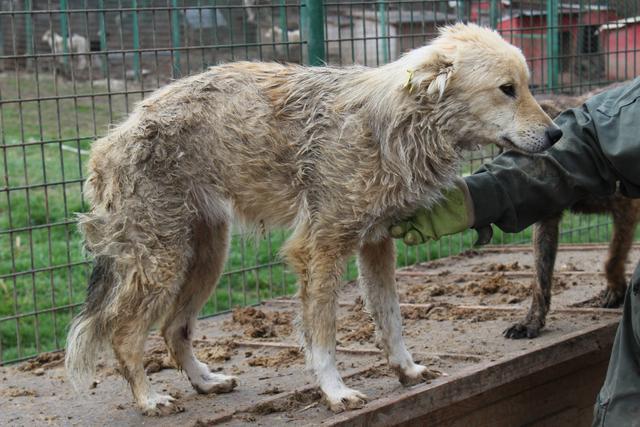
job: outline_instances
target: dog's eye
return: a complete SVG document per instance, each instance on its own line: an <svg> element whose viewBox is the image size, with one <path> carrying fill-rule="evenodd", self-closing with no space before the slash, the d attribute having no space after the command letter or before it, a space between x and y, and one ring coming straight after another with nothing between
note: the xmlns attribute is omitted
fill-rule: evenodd
<svg viewBox="0 0 640 427"><path fill-rule="evenodd" d="M499 88L504 94L512 98L516 98L516 92L515 87L511 84L504 84L506 85L501 85Z"/></svg>

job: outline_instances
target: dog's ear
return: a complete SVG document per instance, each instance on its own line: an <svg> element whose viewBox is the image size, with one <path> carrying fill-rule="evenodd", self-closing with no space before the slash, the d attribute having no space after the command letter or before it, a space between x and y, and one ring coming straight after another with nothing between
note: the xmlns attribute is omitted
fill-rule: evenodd
<svg viewBox="0 0 640 427"><path fill-rule="evenodd" d="M432 50L428 58L423 62L414 70L407 70L407 80L404 86L405 90L412 94L423 93L437 101L443 98L445 91L454 71L454 60L453 55L455 48L451 51L448 49L441 49L441 46L432 46Z"/></svg>
<svg viewBox="0 0 640 427"><path fill-rule="evenodd" d="M443 96L454 70L453 60L442 56L434 65L428 73L430 75L430 79L428 79L427 93L430 97L437 98L438 102Z"/></svg>

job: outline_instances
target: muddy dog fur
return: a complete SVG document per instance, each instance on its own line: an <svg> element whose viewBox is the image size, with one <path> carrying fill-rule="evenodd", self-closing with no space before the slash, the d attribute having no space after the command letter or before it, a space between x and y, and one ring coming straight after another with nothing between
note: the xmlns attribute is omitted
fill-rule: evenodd
<svg viewBox="0 0 640 427"><path fill-rule="evenodd" d="M637 223L640 221L640 200L627 198L618 193L608 197L592 196L579 201L568 210L574 213L583 214L611 214L613 221L613 231L605 264L605 272L607 285L600 296L601 306L605 308L616 308L623 302L627 286L625 266L632 244ZM516 339L537 337L544 326L550 306L554 267L557 253L559 234L559 224L564 214L560 214L535 224L533 239L536 276L531 285L532 301L529 311L524 319L504 331L505 337ZM550 117L555 117L567 109L577 107L593 96L624 84L624 82L603 87L579 96L559 95L545 95L536 97L541 106Z"/></svg>
<svg viewBox="0 0 640 427"><path fill-rule="evenodd" d="M298 278L302 305L300 327L307 358L328 406L335 411L361 407L367 397L343 384L335 361L337 291L347 259L357 251L360 282L368 310L375 322L378 341L400 381L409 386L433 377L427 367L414 363L402 337L402 321L395 284L395 253L388 227L420 206L436 203L444 187L453 185L463 150L491 143L536 153L551 146L560 131L535 101L528 88L529 72L523 55L495 32L471 24L445 27L434 41L383 67L316 68L270 63L232 62L174 82L140 103L128 119L92 145L86 192L92 210L79 219L86 247L96 261L85 308L71 325L67 343L66 368L74 385L90 379L101 348L112 349L139 407L145 414L160 415L182 410L174 398L153 391L143 369L143 346L151 326L158 323L172 358L200 394L232 391L237 378L213 372L195 357L191 343L197 314L216 285L224 267L232 219L264 229L283 227L294 229L282 252Z"/></svg>

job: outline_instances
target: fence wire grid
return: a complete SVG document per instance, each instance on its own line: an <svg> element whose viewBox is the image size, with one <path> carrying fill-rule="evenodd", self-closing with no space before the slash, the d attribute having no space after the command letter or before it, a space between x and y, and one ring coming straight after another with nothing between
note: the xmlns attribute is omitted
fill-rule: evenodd
<svg viewBox="0 0 640 427"><path fill-rule="evenodd" d="M82 193L90 143L105 133L109 126L126 117L136 103L171 80L203 70L212 65L241 59L336 65L360 64L375 66L395 60L405 51L423 45L435 36L438 27L455 22L474 22L497 29L506 39L523 50L532 72L531 87L534 92L577 94L614 82L627 80L639 75L640 10L636 0L600 1L439 1L205 0L0 0L0 140L3 180L0 197L0 366L63 347L67 325L82 303L91 266L83 253L74 214L88 209ZM287 232L276 231L257 237L235 232L225 275L202 311L202 317L295 292L295 279L277 255ZM473 233L468 232L410 249L398 243L399 266L458 253L471 247ZM566 215L561 226L563 242L607 241L611 236L608 217ZM470 173L498 152L494 147L470 154L460 173ZM496 233L495 243L528 242L531 230L516 234ZM346 278L356 276L352 264Z"/></svg>

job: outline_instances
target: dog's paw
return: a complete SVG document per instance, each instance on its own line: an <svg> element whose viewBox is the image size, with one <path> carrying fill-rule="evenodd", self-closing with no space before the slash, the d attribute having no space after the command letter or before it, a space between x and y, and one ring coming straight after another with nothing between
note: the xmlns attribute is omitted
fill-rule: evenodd
<svg viewBox="0 0 640 427"><path fill-rule="evenodd" d="M220 393L227 393L232 391L237 385L237 378L234 376L229 376L220 374L208 373L209 374L200 375L197 381L192 380L191 382L193 387L199 394Z"/></svg>
<svg viewBox="0 0 640 427"><path fill-rule="evenodd" d="M142 406L141 404L143 414L147 416L163 416L181 412L184 412L184 409L172 396L156 394L147 399L147 400Z"/></svg>
<svg viewBox="0 0 640 427"><path fill-rule="evenodd" d="M362 408L366 402L367 396L356 390L344 387L334 391L330 395L325 393L324 396L324 401L332 412L339 413L348 410L352 410Z"/></svg>
<svg viewBox="0 0 640 427"><path fill-rule="evenodd" d="M603 308L617 308L624 302L624 298L626 291L626 286L620 293L609 288L607 288L601 295L602 301L600 305Z"/></svg>
<svg viewBox="0 0 640 427"><path fill-rule="evenodd" d="M425 366L413 363L407 368L392 368L395 370L402 385L406 386L410 386L431 380L436 378L442 374L435 371L431 371Z"/></svg>
<svg viewBox="0 0 640 427"><path fill-rule="evenodd" d="M536 326L528 324L522 323L516 323L504 331L503 334L506 338L513 339L529 339L537 337L540 333L540 328Z"/></svg>

